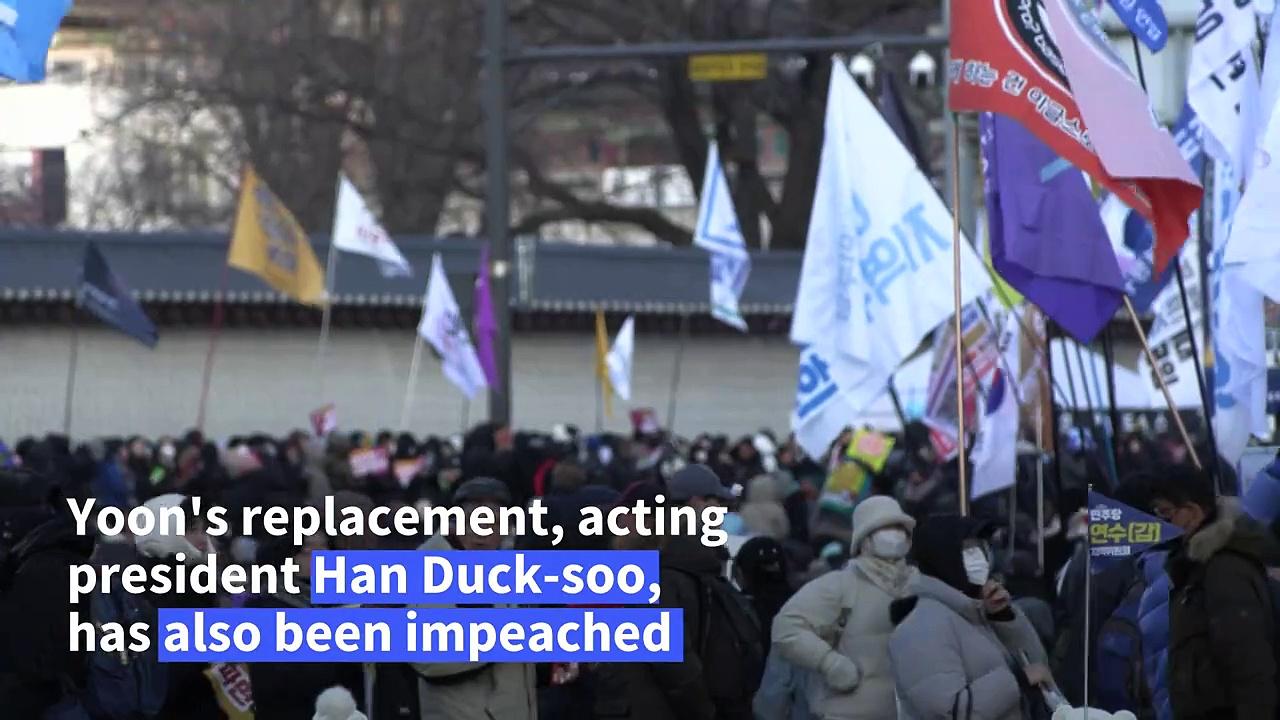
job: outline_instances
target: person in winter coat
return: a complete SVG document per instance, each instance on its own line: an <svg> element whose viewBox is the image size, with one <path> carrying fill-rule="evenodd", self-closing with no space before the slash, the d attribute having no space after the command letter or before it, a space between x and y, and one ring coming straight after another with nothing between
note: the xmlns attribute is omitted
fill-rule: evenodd
<svg viewBox="0 0 1280 720"><path fill-rule="evenodd" d="M1090 568L1087 560L1088 540L1087 535L1078 541L1069 561L1062 572L1063 577L1055 606L1055 625L1059 630L1059 639L1053 653L1052 669L1059 688L1067 701L1076 706L1088 704L1097 707L1097 693L1099 686L1098 663L1091 663L1088 685L1091 689L1089 700L1084 699L1084 653L1096 658L1099 633L1101 627L1120 605L1138 570L1136 559L1128 558L1119 559L1101 569ZM1144 473L1131 475L1122 481L1114 495L1114 500L1135 508L1145 508L1150 506L1149 488L1158 480ZM1093 604L1087 609L1090 626L1087 633L1088 643L1086 648L1086 633L1080 631L1086 619L1086 585Z"/></svg>
<svg viewBox="0 0 1280 720"><path fill-rule="evenodd" d="M253 694L255 720L312 720L317 697L331 686L342 686L356 698L364 700L364 679L361 664L326 662L321 663L249 662L248 668ZM295 547L289 537L270 538L258 546L257 562L281 565L287 557L292 557L301 570L298 582L300 593L292 594L283 591L270 595L254 596L244 603L246 607L279 610L310 608L310 582L311 554L316 551L332 549L327 536L321 532L305 537L302 547Z"/></svg>
<svg viewBox="0 0 1280 720"><path fill-rule="evenodd" d="M1169 611L1170 642L1169 675L1173 716L1177 720L1273 718L1277 709L1275 625L1265 567L1277 563L1276 544L1261 525L1243 513L1235 498L1215 499L1211 480L1202 472L1182 467L1173 469L1152 489L1154 514L1182 529L1184 534L1167 557L1166 568L1171 584Z"/></svg>
<svg viewBox="0 0 1280 720"><path fill-rule="evenodd" d="M853 513L851 546L854 557L845 569L828 573L802 587L775 617L772 636L775 652L800 668L815 673L810 687L809 705L814 715L825 720L890 720L897 717L893 678L889 665L889 639L894 630L890 615L891 602L905 597L917 571L906 563L915 522L890 496L873 496L859 503Z"/></svg>
<svg viewBox="0 0 1280 720"><path fill-rule="evenodd" d="M889 641L889 654L899 702L899 717L908 720L958 717L976 720L1024 720L1039 686L1053 683L1043 649L1031 625L1012 602L1006 590L990 578L990 552L986 541L992 528L974 519L951 515L931 517L921 523L914 533L912 552L920 573L909 585L910 597L895 602L891 612L899 623Z"/></svg>
<svg viewBox="0 0 1280 720"><path fill-rule="evenodd" d="M793 594L788 578L789 573L786 555L783 547L779 541L768 537L755 537L746 541L739 549L733 560L733 578L750 601L760 623L765 638L770 638L773 622L778 613Z"/></svg>
<svg viewBox="0 0 1280 720"><path fill-rule="evenodd" d="M762 536L781 541L789 536L790 528L787 513L783 506L779 485L776 479L770 474L756 476L747 486L746 499L740 506L738 512L742 519L748 534Z"/></svg>
<svg viewBox="0 0 1280 720"><path fill-rule="evenodd" d="M527 663L457 662L411 663L418 676L419 720L537 720L536 678L534 665ZM512 497L505 483L493 478L480 477L467 480L456 488L451 501L469 517L479 508L486 507L497 516L501 508L511 505ZM426 551L498 550L505 539L495 532L483 536L465 532L458 535L434 535L418 549ZM425 607L442 608L451 605L432 605Z"/></svg>
<svg viewBox="0 0 1280 720"><path fill-rule="evenodd" d="M85 612L70 602L70 568L87 562L93 550L94 538L79 535L65 503L56 500L50 482L27 471L0 471L0 591L0 701L0 716L18 718L40 718L60 703L75 703L63 684L69 682L72 690L85 686L85 655L70 651L69 612Z"/></svg>
<svg viewBox="0 0 1280 720"><path fill-rule="evenodd" d="M711 582L723 572L723 559L717 550L703 545L697 537L677 536L667 538L629 534L615 539L615 550L659 550L660 606L682 609L684 620L684 661L677 663L607 663L597 666L594 717L599 720L716 720L718 714L705 681L699 641L703 636L700 607L700 584ZM655 484L638 482L628 487L618 503L618 507L632 507L641 499L648 507L658 506L657 497L664 491ZM682 484L699 493L710 492L712 482L719 488L719 482L712 473L709 478L702 476L700 487L696 477L682 476ZM705 466L691 465L706 470Z"/></svg>

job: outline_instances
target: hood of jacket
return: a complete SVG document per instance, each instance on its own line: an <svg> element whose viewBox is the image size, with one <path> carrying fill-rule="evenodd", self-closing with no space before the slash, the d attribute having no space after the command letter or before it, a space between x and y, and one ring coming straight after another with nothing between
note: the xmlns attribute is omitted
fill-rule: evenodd
<svg viewBox="0 0 1280 720"><path fill-rule="evenodd" d="M986 537L991 527L987 522L956 515L931 516L916 527L913 533L911 555L921 573L944 583L960 593L975 596L980 589L969 583L963 564L962 555L964 541Z"/></svg>
<svg viewBox="0 0 1280 720"><path fill-rule="evenodd" d="M749 481L747 488L747 503L760 503L781 504L781 495L778 484L773 476L766 474L761 474Z"/></svg>
<svg viewBox="0 0 1280 720"><path fill-rule="evenodd" d="M668 538L659 555L660 566L671 568L695 575L717 575L723 573L728 556L724 547L709 547L703 544L697 536L676 535Z"/></svg>
<svg viewBox="0 0 1280 720"><path fill-rule="evenodd" d="M1225 497L1219 499L1216 513L1212 519L1185 541L1185 555L1192 562L1204 563L1220 551L1227 550L1250 557L1265 565L1276 565L1280 559L1280 549L1263 526L1245 514L1237 498Z"/></svg>

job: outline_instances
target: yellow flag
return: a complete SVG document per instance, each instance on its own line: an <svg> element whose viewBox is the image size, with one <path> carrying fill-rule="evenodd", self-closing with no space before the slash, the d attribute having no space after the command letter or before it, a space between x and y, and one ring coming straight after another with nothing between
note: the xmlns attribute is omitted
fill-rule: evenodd
<svg viewBox="0 0 1280 720"><path fill-rule="evenodd" d="M325 302L325 282L324 273L300 224L250 166L245 168L234 231L228 258L229 265L259 276L270 286L303 304L320 306Z"/></svg>
<svg viewBox="0 0 1280 720"><path fill-rule="evenodd" d="M603 311L597 310L595 315L596 335L596 373L597 379L600 384L606 414L611 416L611 400L613 391L609 376L607 363L608 345L607 330Z"/></svg>

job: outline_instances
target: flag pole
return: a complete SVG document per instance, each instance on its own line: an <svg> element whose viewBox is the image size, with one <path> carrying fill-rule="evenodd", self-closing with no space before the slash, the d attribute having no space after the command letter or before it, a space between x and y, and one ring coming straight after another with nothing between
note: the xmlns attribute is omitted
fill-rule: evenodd
<svg viewBox="0 0 1280 720"><path fill-rule="evenodd" d="M1039 572L1043 576L1045 564L1045 546L1044 529L1045 525L1044 508L1044 464L1043 407L1037 407L1035 415L1036 419L1035 425L1037 453L1036 460L1036 507L1037 529L1037 557ZM1040 400L1043 401L1043 393Z"/></svg>
<svg viewBox="0 0 1280 720"><path fill-rule="evenodd" d="M333 293L336 283L336 271L338 256L332 236L328 248L326 263L325 292L316 362L319 388L319 400L322 405L327 402L327 377L326 372L327 350L329 341L332 315Z"/></svg>
<svg viewBox="0 0 1280 720"><path fill-rule="evenodd" d="M1203 467L1183 421L1163 376L1157 370L1159 366L1155 360L1146 336L1130 298L1126 294L1123 299L1125 307L1140 341L1145 356L1151 368L1165 399L1176 426L1183 441L1186 445L1193 464L1197 470L1202 470Z"/></svg>
<svg viewBox="0 0 1280 720"><path fill-rule="evenodd" d="M204 426L211 383L214 359L224 319L224 304L223 299L226 293L230 265L224 264L222 269L219 289L215 299L213 311L209 345L206 356L196 422L196 429L203 430Z"/></svg>
<svg viewBox="0 0 1280 720"><path fill-rule="evenodd" d="M1103 349L1106 362L1107 375L1106 374L1111 432L1113 443L1112 450L1114 454L1117 470L1119 466L1119 447L1118 434L1121 430L1121 421L1118 406L1114 367L1115 368L1114 348L1112 340L1110 327L1106 326L1103 332Z"/></svg>
<svg viewBox="0 0 1280 720"><path fill-rule="evenodd" d="M415 331L415 341L403 399L399 426L400 432L406 432L409 426L410 413L416 387L416 382L420 366L423 343L422 336Z"/></svg>
<svg viewBox="0 0 1280 720"><path fill-rule="evenodd" d="M1219 464L1217 444L1212 419L1212 407L1200 353L1191 318L1189 302L1180 257L1176 255L1172 260L1182 308L1204 417L1209 448L1212 455L1210 459L1210 469L1219 489L1223 484ZM1135 62L1142 88L1146 92L1146 79L1138 39L1131 31L1130 33ZM1200 243L1204 244L1204 197L1203 192L1198 225ZM1202 272L1201 283L1206 284L1210 279ZM1159 375L1158 366L1152 363L1153 374ZM1207 315L1209 308L1207 302L1201 309ZM1174 410L1175 417L1179 417L1179 426L1181 426L1180 417ZM1202 170L1202 187L1204 173ZM1192 451L1193 459L1196 454Z"/></svg>
<svg viewBox="0 0 1280 720"><path fill-rule="evenodd" d="M69 438L71 433L74 395L78 366L78 360L80 340L79 325L77 314L78 305L72 307L71 316L71 344L64 400L63 434Z"/></svg>
<svg viewBox="0 0 1280 720"><path fill-rule="evenodd" d="M964 371L963 332L961 312L961 264L960 189L959 116L952 112L951 117L951 159L952 163L951 184L953 227L953 292L954 308L953 323L956 378L957 418L957 446L959 509L962 516L969 515L968 481L966 462L965 413L963 389L964 385Z"/></svg>
<svg viewBox="0 0 1280 720"><path fill-rule="evenodd" d="M667 417L667 430L670 435L674 436L677 401L682 370L683 358L690 330L690 317L688 313L684 313L681 317L680 334L673 367L670 387Z"/></svg>

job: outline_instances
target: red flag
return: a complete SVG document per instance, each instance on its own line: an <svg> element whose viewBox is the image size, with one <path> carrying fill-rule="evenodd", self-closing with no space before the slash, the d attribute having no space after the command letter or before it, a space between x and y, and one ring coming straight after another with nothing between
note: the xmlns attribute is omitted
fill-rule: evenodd
<svg viewBox="0 0 1280 720"><path fill-rule="evenodd" d="M1144 174L1130 162L1112 162L1110 158L1101 158L1091 141L1085 119L1070 88L1068 68L1047 26L1048 13L1043 3L1024 0L951 0L950 62L948 67L949 109L956 111L995 112L1014 118L1057 153L1096 180L1151 223L1156 231L1155 272L1161 273L1188 237L1188 217L1199 205L1203 192L1190 173L1170 175L1162 162L1152 166L1150 174ZM1119 87L1128 71L1109 63L1101 74L1076 79L1080 82ZM1150 113L1123 118L1135 131L1153 129ZM1137 131L1130 152L1141 153L1143 142L1159 142L1159 138ZM1123 177L1110 174L1104 164L1129 170ZM1163 145L1152 157L1164 158ZM1093 115L1094 121L1114 120ZM1072 0L1045 0L1055 4Z"/></svg>

